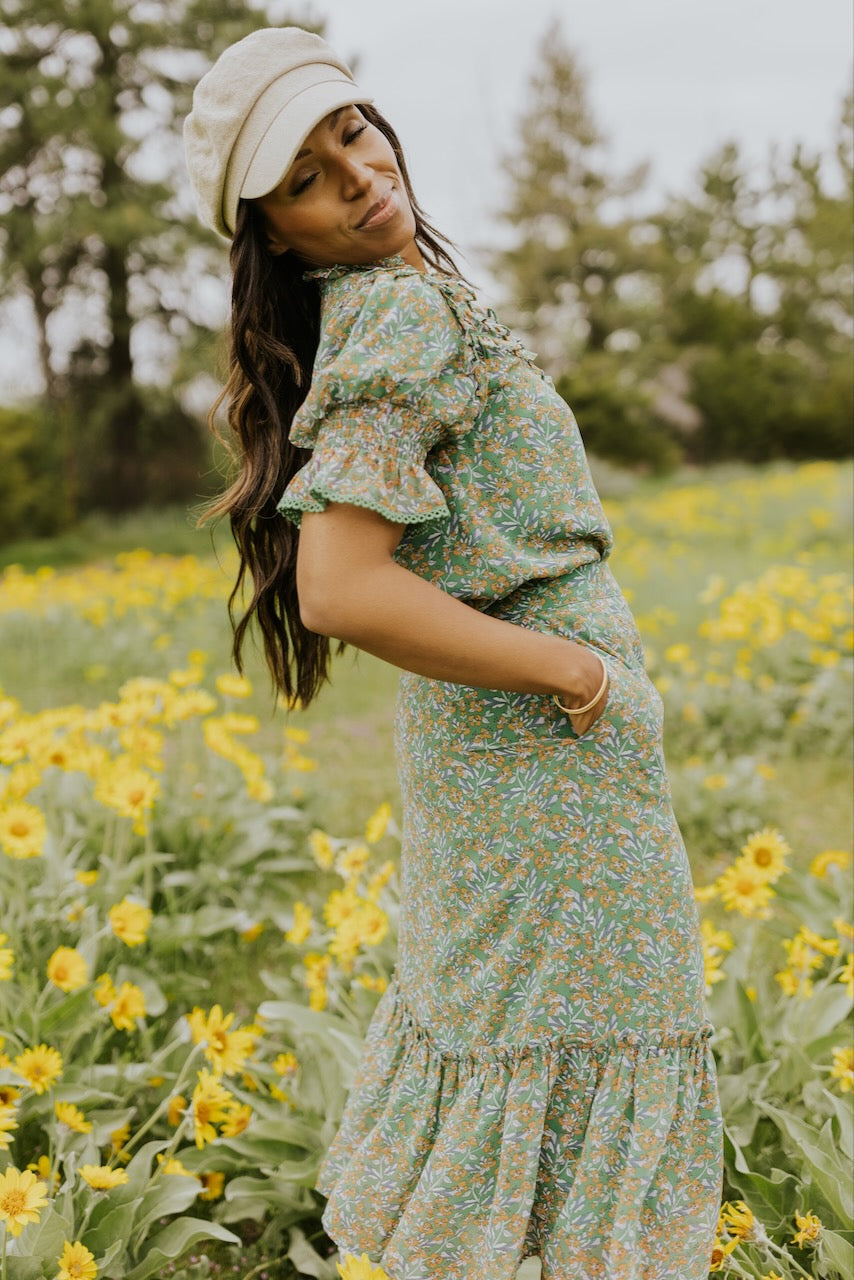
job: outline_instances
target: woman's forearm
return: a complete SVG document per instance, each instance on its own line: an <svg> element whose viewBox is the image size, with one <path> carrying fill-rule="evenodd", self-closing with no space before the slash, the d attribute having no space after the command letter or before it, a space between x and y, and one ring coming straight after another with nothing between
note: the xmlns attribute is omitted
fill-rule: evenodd
<svg viewBox="0 0 854 1280"><path fill-rule="evenodd" d="M326 594L327 603L305 618L310 628L354 645L401 668L430 678L480 687L543 694L558 692L579 703L595 693L602 673L588 649L562 637L534 631L482 613L391 560L337 577Z"/></svg>

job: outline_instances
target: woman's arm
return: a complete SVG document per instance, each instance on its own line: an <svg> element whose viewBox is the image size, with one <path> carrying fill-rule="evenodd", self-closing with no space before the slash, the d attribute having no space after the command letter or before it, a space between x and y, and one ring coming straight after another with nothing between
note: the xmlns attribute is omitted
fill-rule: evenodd
<svg viewBox="0 0 854 1280"><path fill-rule="evenodd" d="M309 630L346 641L401 668L431 678L479 687L543 694L560 693L563 703L584 705L594 697L602 681L602 666L589 648L562 637L534 631L484 614L397 564L391 557L406 528L372 511L349 504L329 503L323 512L302 514L298 554L297 585L302 622ZM592 710L572 719L579 734L599 717L607 699L606 693Z"/></svg>

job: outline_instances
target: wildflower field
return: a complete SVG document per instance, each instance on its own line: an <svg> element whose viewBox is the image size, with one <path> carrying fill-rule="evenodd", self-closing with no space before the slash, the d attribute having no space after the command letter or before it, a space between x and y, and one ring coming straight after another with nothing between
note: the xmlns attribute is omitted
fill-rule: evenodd
<svg viewBox="0 0 854 1280"><path fill-rule="evenodd" d="M337 658L334 685L309 710L274 709L260 659L252 655L245 679L231 671L225 603L236 565L187 526L179 554L139 548L71 567L7 565L0 579L0 1280L199 1280L210 1276L382 1280L382 1269L339 1259L319 1224L322 1200L312 1188L319 1161L336 1127L368 1022L395 962L398 905L399 805L393 769L390 712L397 673L364 655ZM602 490L616 540L611 565L638 619L649 671L665 699L665 744L677 812L693 868L705 947L708 998L725 1120L726 1181L711 1273L767 1280L854 1278L854 1096L851 758L852 710L851 466L815 463L713 473Z"/></svg>

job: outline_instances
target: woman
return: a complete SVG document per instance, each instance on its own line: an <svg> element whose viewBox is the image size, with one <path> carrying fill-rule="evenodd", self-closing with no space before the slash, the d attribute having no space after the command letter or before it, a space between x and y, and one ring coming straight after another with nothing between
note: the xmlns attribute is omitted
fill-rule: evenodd
<svg viewBox="0 0 854 1280"><path fill-rule="evenodd" d="M375 1012L342 1122L319 1172L326 1230L344 1252L369 1254L395 1280L512 1280L523 1257L540 1256L543 1280L702 1280L708 1273L722 1186L722 1123L704 994L703 954L688 860L676 821L662 751L662 702L645 672L639 631L607 563L613 543L572 413L526 351L477 303L414 199L397 137L326 44L296 27L258 32L228 49L198 85L185 131L189 164L203 220L233 239L232 369L225 395L243 469L213 511L228 512L254 595L234 634L236 662L249 620L258 621L275 684L291 700L310 701L326 678L330 638L356 645L403 669L394 725L405 817L398 963Z"/></svg>

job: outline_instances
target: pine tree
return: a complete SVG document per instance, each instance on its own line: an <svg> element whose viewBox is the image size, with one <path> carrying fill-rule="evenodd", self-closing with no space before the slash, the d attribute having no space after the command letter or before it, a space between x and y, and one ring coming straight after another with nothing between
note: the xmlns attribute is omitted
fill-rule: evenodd
<svg viewBox="0 0 854 1280"><path fill-rule="evenodd" d="M226 264L223 242L199 225L187 187L180 133L196 81L224 47L256 27L269 24L264 12L233 0L149 0L145 5L123 0L0 0L0 296L28 296L35 316L45 409L69 429L69 459L83 499L123 511L163 492L163 484L193 484L201 433L177 403L170 385L179 357L209 332L192 293L204 276L222 277ZM139 370L141 348L157 351L161 390L142 386ZM73 333L63 353L62 328Z"/></svg>
<svg viewBox="0 0 854 1280"><path fill-rule="evenodd" d="M618 293L617 282L625 275L643 270L648 256L644 246L627 235L628 221L613 214L621 201L643 188L649 168L643 163L621 178L611 174L606 166L605 143L589 105L587 76L579 61L563 39L559 23L554 20L539 43L537 68L529 83L529 105L519 121L516 144L502 164L508 179L508 202L499 216L515 230L515 245L489 256L496 277L505 283L515 311L514 318L554 370L561 372L584 350L602 351L610 334L625 325L639 304Z"/></svg>

